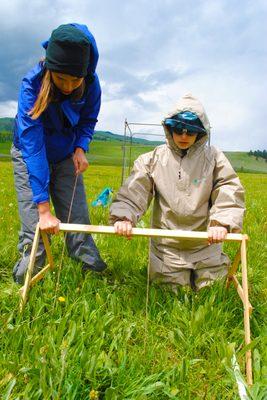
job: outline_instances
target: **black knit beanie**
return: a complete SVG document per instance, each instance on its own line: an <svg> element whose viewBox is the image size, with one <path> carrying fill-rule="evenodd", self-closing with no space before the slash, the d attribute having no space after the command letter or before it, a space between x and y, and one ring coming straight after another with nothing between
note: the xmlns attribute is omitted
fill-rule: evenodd
<svg viewBox="0 0 267 400"><path fill-rule="evenodd" d="M63 73L77 77L86 77L90 59L90 41L82 31L75 27L69 24L61 25L52 32L46 51L46 57L45 64L48 70Z"/></svg>

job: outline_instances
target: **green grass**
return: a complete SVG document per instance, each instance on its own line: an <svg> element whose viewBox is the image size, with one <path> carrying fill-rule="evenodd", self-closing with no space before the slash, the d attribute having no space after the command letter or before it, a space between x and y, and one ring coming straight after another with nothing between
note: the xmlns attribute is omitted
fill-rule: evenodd
<svg viewBox="0 0 267 400"><path fill-rule="evenodd" d="M113 142L93 141L90 145L90 150L88 156L89 162L95 165L106 165L121 166L123 157L123 143ZM131 150L129 145L127 144L125 152L127 162L126 166L132 165L133 161L141 154L153 150L154 146L143 145L137 144L133 145Z"/></svg>
<svg viewBox="0 0 267 400"><path fill-rule="evenodd" d="M221 283L197 293L182 289L176 295L164 287L152 286L149 291L147 344L144 346L145 332L146 277L148 246L146 238L136 238L130 241L112 236L96 235L95 238L102 255L110 267L102 276L91 275L82 276L79 265L65 256L60 281L60 287L56 297L63 296L66 302L56 301L54 309L56 273L51 273L31 291L30 298L23 315L18 314L18 287L12 282L11 271L18 256L16 246L19 224L11 164L0 162L1 173L0 190L1 199L0 206L0 293L1 303L0 391L4 399L89 399L89 393L96 389L99 399L115 400L172 399L188 400L203 399L239 399L231 365L234 348L242 371L244 373L243 315L242 304L233 287L227 293ZM247 211L244 231L250 235L248 256L250 291L250 300L254 307L251 319L252 347L254 362L254 385L251 389L251 399L263 400L267 398L266 305L266 216L267 182L266 175L254 174L241 174L241 179L246 189ZM89 205L105 185L118 190L121 170L115 166L90 166L85 175L85 181ZM92 224L107 224L108 209L90 208ZM53 254L58 265L62 247L62 236L53 239ZM236 248L235 244L227 244L226 251L233 257ZM143 220L144 226L148 226L149 214Z"/></svg>
<svg viewBox="0 0 267 400"><path fill-rule="evenodd" d="M123 157L123 142L111 141L102 141L94 140L90 145L90 150L88 154L89 162L95 165L100 165L121 166ZM246 152L225 152L226 155L236 171L242 172L263 173L267 173L267 162L262 158L257 159L253 156L249 156ZM127 169L140 154L153 150L154 146L139 144L133 144L132 149L127 143L125 156ZM0 143L0 160L2 155L10 155L10 148L11 144L7 142L8 143Z"/></svg>
<svg viewBox="0 0 267 400"><path fill-rule="evenodd" d="M257 161L256 156L250 156L245 152L225 152L225 154L231 163L234 169L243 172L262 172L267 173L267 163L264 159L259 157Z"/></svg>
<svg viewBox="0 0 267 400"><path fill-rule="evenodd" d="M10 153L11 143L9 142L3 142L5 143L0 143L0 158L3 155L10 155Z"/></svg>

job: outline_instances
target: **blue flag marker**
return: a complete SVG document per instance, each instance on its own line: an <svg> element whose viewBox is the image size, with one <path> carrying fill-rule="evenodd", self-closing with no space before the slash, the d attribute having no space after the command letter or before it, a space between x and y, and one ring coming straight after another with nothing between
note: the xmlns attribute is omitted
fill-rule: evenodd
<svg viewBox="0 0 267 400"><path fill-rule="evenodd" d="M100 206L105 207L109 205L112 199L112 195L113 191L111 188L107 187L106 187L91 204L93 207Z"/></svg>

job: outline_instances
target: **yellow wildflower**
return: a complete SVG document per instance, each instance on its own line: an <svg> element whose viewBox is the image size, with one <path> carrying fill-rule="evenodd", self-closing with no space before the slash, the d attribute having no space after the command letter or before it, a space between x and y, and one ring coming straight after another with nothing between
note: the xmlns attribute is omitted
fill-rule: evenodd
<svg viewBox="0 0 267 400"><path fill-rule="evenodd" d="M65 302L66 301L64 297L60 296L59 298L58 296L58 301L61 302Z"/></svg>
<svg viewBox="0 0 267 400"><path fill-rule="evenodd" d="M99 392L95 390L91 390L89 394L89 396L90 400L99 400Z"/></svg>

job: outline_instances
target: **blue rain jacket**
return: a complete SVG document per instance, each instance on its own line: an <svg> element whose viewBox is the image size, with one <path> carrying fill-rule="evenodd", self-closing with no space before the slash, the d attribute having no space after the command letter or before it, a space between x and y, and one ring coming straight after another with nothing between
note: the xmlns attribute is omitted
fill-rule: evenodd
<svg viewBox="0 0 267 400"><path fill-rule="evenodd" d="M36 203L44 202L49 200L49 165L64 160L74 152L75 148L80 147L87 151L94 132L95 123L96 124L101 102L101 90L99 80L95 71L99 57L96 43L94 38L85 25L71 24L81 30L89 38L91 45L90 61L88 69L87 83L85 92L81 100L75 101L67 98L61 102L55 103L51 103L45 111L38 119L34 120L27 114L32 108L37 98L41 85L44 68L42 61L38 64L23 78L20 91L18 103L18 111L15 118L14 139L14 145L21 150L23 158L25 161L28 169L29 179L33 194L33 201ZM48 41L42 43L43 47L47 49Z"/></svg>

